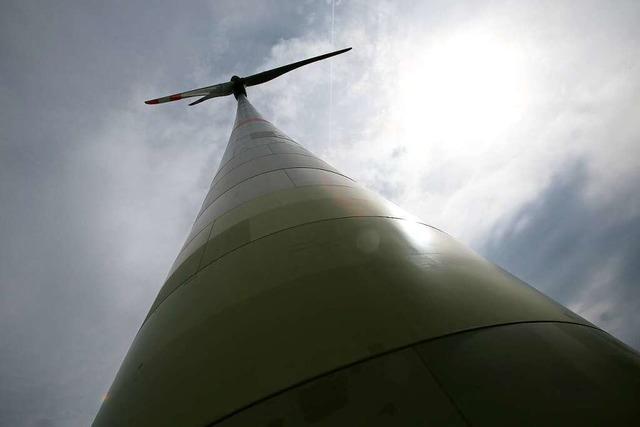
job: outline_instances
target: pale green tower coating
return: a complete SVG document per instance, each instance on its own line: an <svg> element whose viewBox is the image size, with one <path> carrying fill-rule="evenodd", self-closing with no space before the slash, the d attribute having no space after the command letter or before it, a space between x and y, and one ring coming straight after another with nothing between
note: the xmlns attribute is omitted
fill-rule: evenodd
<svg viewBox="0 0 640 427"><path fill-rule="evenodd" d="M429 425L629 425L640 420L640 359L637 354L604 332L453 240L446 233L424 224L322 161L261 117L244 96L240 95L234 128L220 166L186 242L135 339L96 418L94 426L166 426Z"/></svg>

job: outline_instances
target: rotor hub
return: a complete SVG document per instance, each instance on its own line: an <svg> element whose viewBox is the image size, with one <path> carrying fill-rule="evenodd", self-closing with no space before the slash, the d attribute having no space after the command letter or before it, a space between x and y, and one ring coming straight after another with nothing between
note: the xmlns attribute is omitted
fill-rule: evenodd
<svg viewBox="0 0 640 427"><path fill-rule="evenodd" d="M233 84L233 94L236 99L241 95L245 96L246 97L247 95L244 83L244 79L241 78L236 75L233 75L230 80Z"/></svg>

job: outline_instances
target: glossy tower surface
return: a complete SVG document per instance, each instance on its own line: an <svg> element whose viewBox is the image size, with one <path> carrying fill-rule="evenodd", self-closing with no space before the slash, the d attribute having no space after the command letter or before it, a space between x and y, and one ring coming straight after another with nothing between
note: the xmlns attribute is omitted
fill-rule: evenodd
<svg viewBox="0 0 640 427"><path fill-rule="evenodd" d="M94 426L143 425L157 426L438 425L517 425L627 423L638 418L640 402L640 361L637 354L604 332L461 245L446 234L417 220L322 161L261 117L243 95L239 97L235 124L224 156L188 238L137 335L96 418Z"/></svg>

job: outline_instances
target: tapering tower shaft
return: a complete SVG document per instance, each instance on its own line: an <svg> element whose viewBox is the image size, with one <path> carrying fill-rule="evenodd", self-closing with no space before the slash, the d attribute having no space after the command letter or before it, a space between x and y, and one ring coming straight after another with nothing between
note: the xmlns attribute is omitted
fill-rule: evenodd
<svg viewBox="0 0 640 427"><path fill-rule="evenodd" d="M221 163L188 237L128 353L95 421L96 426L134 425L229 426L268 425L460 425L533 424L625 421L637 416L640 363L637 355L597 328L454 241L450 236L417 220L322 161L260 116L247 99L240 93L235 124Z"/></svg>

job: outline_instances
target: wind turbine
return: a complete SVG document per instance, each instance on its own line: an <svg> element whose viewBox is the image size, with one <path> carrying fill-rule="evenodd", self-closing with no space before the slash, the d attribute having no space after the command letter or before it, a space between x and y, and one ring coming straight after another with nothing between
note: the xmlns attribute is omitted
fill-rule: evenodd
<svg viewBox="0 0 640 427"><path fill-rule="evenodd" d="M133 343L96 418L94 426L145 425L215 426L382 425L546 425L551 424L632 425L640 414L640 355L592 324L456 242L449 235L413 217L329 165L264 119L247 100L245 88L264 83L298 67L346 52L348 48L224 83L147 101L149 105L200 96L190 106L215 97L234 95L238 102L236 120L223 158L191 231Z"/></svg>

